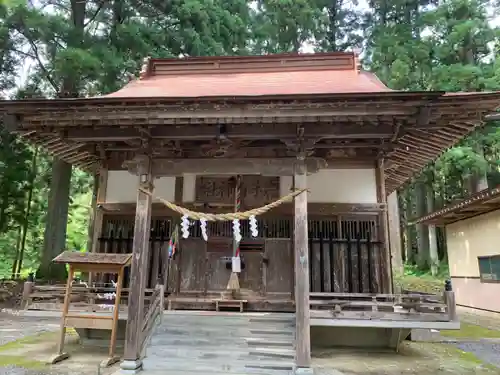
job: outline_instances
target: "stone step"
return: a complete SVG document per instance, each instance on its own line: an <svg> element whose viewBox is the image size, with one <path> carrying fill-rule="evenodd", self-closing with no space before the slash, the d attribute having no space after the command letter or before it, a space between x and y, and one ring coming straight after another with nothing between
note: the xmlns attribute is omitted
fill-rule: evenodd
<svg viewBox="0 0 500 375"><path fill-rule="evenodd" d="M295 339L291 336L285 335L280 336L276 335L270 337L251 335L251 334L235 337L230 335L218 337L217 336L215 341L213 336L196 336L184 334L155 334L151 339L151 345L171 345L177 347L188 346L206 346L213 347L214 345L227 346L235 343L242 344L247 344L247 346L259 346L282 347L289 347L294 346Z"/></svg>
<svg viewBox="0 0 500 375"><path fill-rule="evenodd" d="M236 328L235 327L217 326L212 327L194 326L166 326L162 325L160 326L156 326L155 332L159 334L181 335L186 333L204 336L208 335L221 337L228 336L236 337L238 335L257 336L264 335L270 335L277 336L275 335L292 336L292 338L296 331L295 327L248 327L244 326Z"/></svg>
<svg viewBox="0 0 500 375"><path fill-rule="evenodd" d="M248 348L247 346L235 345L226 348L218 347L199 347L195 346L189 347L182 347L153 345L149 347L146 352L146 357L154 357L179 359L183 358L187 360L195 359L204 360L224 360L226 359L248 361L254 361L257 357L265 359L293 359L295 355L294 349L256 347L252 348Z"/></svg>
<svg viewBox="0 0 500 375"><path fill-rule="evenodd" d="M250 346L256 346L279 347L295 347L295 340L290 337L279 338L274 337L271 339L264 337L252 337L248 338L245 338L246 343Z"/></svg>
<svg viewBox="0 0 500 375"><path fill-rule="evenodd" d="M258 347L249 351L250 356L254 357L265 358L288 359L293 360L295 357L295 350L292 348L288 349L280 348L276 348Z"/></svg>
<svg viewBox="0 0 500 375"><path fill-rule="evenodd" d="M142 375L218 375L222 373L219 371L209 371L203 370L199 371L187 370L173 370L170 369L166 370L144 370L139 373ZM225 375L252 375L250 374L259 375L289 375L291 374L290 370L264 370L246 369L245 372L224 372Z"/></svg>
<svg viewBox="0 0 500 375"><path fill-rule="evenodd" d="M253 328L249 330L251 334L261 337L265 337L270 336L276 337L280 335L287 336L291 336L294 340L295 334L295 327L291 328L283 329L253 329Z"/></svg>
<svg viewBox="0 0 500 375"><path fill-rule="evenodd" d="M206 326L208 321L209 321L211 325L217 326L236 327L276 327L295 327L295 321L287 321L281 320L277 321L267 320L248 320L250 321L243 320L239 321L235 320L225 320L211 319L209 320L204 319L194 320L190 321L190 320L185 321L183 320L171 320L163 319L162 324L178 326Z"/></svg>
<svg viewBox="0 0 500 375"><path fill-rule="evenodd" d="M172 336L181 337L186 336L195 337L203 339L212 338L237 337L273 337L277 338L279 337L284 339L289 338L293 340L295 335L295 328L283 328L249 329L246 327L241 327L237 329L230 329L221 326L208 328L200 327L171 327L162 325L155 328L154 334L158 336Z"/></svg>
<svg viewBox="0 0 500 375"><path fill-rule="evenodd" d="M288 375L294 366L295 350L295 316L290 314L250 314L246 315L206 314L164 314L162 322L155 330L147 349L144 361L145 375L150 371L165 374L169 372L181 375L186 373L193 374L208 374L239 375L244 374L267 375Z"/></svg>
<svg viewBox="0 0 500 375"><path fill-rule="evenodd" d="M267 322L239 322L236 324L231 324L221 321L197 322L162 321L159 326L180 328L189 327L196 327L202 329L211 329L215 328L224 327L228 329L238 329L242 328L253 329L281 329L279 328L293 329L296 327L295 323L291 323L283 322L285 323Z"/></svg>
<svg viewBox="0 0 500 375"><path fill-rule="evenodd" d="M254 362L232 361L226 359L210 360L197 360L191 359L187 361L185 359L169 358L155 358L153 361L150 357L146 357L143 362L143 368L145 371L156 370L175 370L179 372L184 371L204 372L225 373L257 373L261 374L266 372L277 371L290 371L294 368L293 361L286 362L284 361L262 361L255 360Z"/></svg>
<svg viewBox="0 0 500 375"><path fill-rule="evenodd" d="M288 316L272 316L268 317L250 317L249 319L250 323L288 323L295 324L296 322L295 316L290 317Z"/></svg>
<svg viewBox="0 0 500 375"><path fill-rule="evenodd" d="M241 317L210 316L196 316L184 317L163 315L162 317L163 321L174 321L180 323L184 322L187 323L202 323L208 320L215 322L222 322L227 325L238 324L245 324L249 323L254 324L280 324L278 323L287 324L295 324L295 317L266 317L255 316Z"/></svg>
<svg viewBox="0 0 500 375"><path fill-rule="evenodd" d="M238 319L245 318L268 318L272 319L281 318L286 318L295 319L295 314L286 312L282 313L274 312L246 312L242 313L238 312L224 312L226 311L219 312L213 311L175 310L169 311L167 310L163 312L163 317L173 317L185 319L204 317L213 318L211 317L218 318L222 317L225 318L234 318Z"/></svg>

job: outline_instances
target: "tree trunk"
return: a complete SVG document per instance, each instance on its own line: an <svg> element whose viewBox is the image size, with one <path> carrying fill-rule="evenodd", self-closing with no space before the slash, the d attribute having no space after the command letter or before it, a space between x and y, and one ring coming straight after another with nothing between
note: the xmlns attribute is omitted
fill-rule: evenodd
<svg viewBox="0 0 500 375"><path fill-rule="evenodd" d="M428 228L429 252L429 262L431 273L433 276L437 275L439 266L438 246L437 241L437 234L435 225L429 225ZM427 186L427 200L426 198L427 205L427 213L431 213L435 210L434 197L434 191L432 186Z"/></svg>
<svg viewBox="0 0 500 375"><path fill-rule="evenodd" d="M67 274L65 265L60 265L52 264L52 259L65 249L65 243L68 215L71 176L72 166L61 160L55 159L52 166L52 178L49 196L48 208L41 263L36 276L47 279L62 280L66 278ZM87 0L70 0L71 9L72 31L67 42L68 47L79 48L84 48L84 39L85 17ZM79 92L81 81L78 75L72 74L63 78L58 96L63 98L68 97L75 98L79 96Z"/></svg>
<svg viewBox="0 0 500 375"><path fill-rule="evenodd" d="M482 173L476 173L474 176L474 188L475 192L478 192L483 190L488 189L488 181L487 172L485 171ZM475 146L475 150L477 154L481 156L484 160L485 156L483 144L477 142Z"/></svg>
<svg viewBox="0 0 500 375"><path fill-rule="evenodd" d="M40 266L37 272L37 278L49 280L60 281L66 279L67 274L65 265L52 263L52 259L63 251L64 251L66 242L66 232L68 217L70 186L72 166L61 160L57 159L53 161L52 170L52 177L49 196L44 241Z"/></svg>
<svg viewBox="0 0 500 375"><path fill-rule="evenodd" d="M26 209L23 223L21 244L19 254L19 260L17 266L17 273L20 274L21 272L26 242L30 216L32 199L33 197L34 183L37 173L37 166L38 148L37 146L33 155L29 186Z"/></svg>
<svg viewBox="0 0 500 375"><path fill-rule="evenodd" d="M329 26L329 31L327 35L328 44L328 51L336 51L337 47L337 35L338 13L340 6L339 1L332 1L330 6L328 10Z"/></svg>
<svg viewBox="0 0 500 375"><path fill-rule="evenodd" d="M11 279L13 279L13 280L18 278L19 271L17 271L18 267L21 238L21 227L18 227L15 256L13 263L11 275Z"/></svg>
<svg viewBox="0 0 500 375"><path fill-rule="evenodd" d="M429 233L427 225L423 224L416 224L417 236L417 264L420 269L425 270L429 269L430 262L429 251ZM416 209L416 216L420 217L424 216L427 212L426 197L427 192L426 185L422 182L417 182L415 185Z"/></svg>
<svg viewBox="0 0 500 375"><path fill-rule="evenodd" d="M413 204L411 190L408 186L405 195L405 203L406 207L405 212L405 259L407 264L413 264L416 262L416 258L414 249L413 245L414 241L414 232L413 227L409 226L408 222L413 216Z"/></svg>

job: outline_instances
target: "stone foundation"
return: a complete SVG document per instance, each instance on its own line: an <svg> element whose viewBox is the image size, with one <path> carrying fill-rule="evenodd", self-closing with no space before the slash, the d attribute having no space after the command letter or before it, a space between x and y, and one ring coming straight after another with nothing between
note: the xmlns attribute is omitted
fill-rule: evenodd
<svg viewBox="0 0 500 375"><path fill-rule="evenodd" d="M410 334L410 329L380 328L352 327L339 327L313 326L311 329L311 344L313 348L349 347L354 348L384 348L397 349L399 344Z"/></svg>
<svg viewBox="0 0 500 375"><path fill-rule="evenodd" d="M88 328L77 328L74 330L78 333L81 344L86 346L89 345L101 347L108 348L110 344L111 334L111 330L104 330ZM117 339L116 344L118 349L124 348L126 328L127 320L119 320L118 322Z"/></svg>

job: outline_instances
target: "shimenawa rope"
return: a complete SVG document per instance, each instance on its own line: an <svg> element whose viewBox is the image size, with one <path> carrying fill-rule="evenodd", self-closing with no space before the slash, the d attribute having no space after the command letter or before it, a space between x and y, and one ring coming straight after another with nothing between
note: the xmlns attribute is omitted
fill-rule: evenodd
<svg viewBox="0 0 500 375"><path fill-rule="evenodd" d="M139 186L139 190L148 195L158 200L173 211L177 212L183 216L185 215L191 219L196 220L204 219L208 221L231 221L235 219L242 220L248 220L252 215L257 216L261 215L277 207L282 204L292 200L293 198L308 190L306 189L302 189L296 190L281 198L273 202L261 207L242 212L225 213L221 214L216 214L197 212L181 207L171 202L155 196L149 191Z"/></svg>

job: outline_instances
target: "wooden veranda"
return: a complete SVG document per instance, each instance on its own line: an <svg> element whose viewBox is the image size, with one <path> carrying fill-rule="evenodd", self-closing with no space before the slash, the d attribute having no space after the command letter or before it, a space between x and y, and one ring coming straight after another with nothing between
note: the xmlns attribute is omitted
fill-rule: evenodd
<svg viewBox="0 0 500 375"><path fill-rule="evenodd" d="M281 55L246 57L213 57L147 60L140 76L115 93L94 98L5 101L0 103L4 126L29 142L40 145L55 157L96 174L99 180L91 251L133 252L132 265L126 282L130 289L124 367L132 369L141 367L141 330L143 323L145 289L156 282L161 264L157 242L163 243L170 235L171 222L179 220L179 216L155 201L153 197L137 189L135 203L109 200L109 174L114 171L127 171L135 177L136 187L152 191L162 178L174 178L168 190L177 204L195 211L219 213L232 210L227 201L232 199L226 187L217 188L217 194L198 193L199 180L208 177L210 186L225 185L229 176L261 176L259 182L251 182L242 203L242 210L265 205L293 189L308 189L314 175L326 170L369 170L375 176L374 201L365 204L365 192L347 202L335 201L334 187L346 184L352 189L360 183L355 181L330 180L319 195L328 199L308 199L313 193L297 195L293 203L285 204L259 218L260 222L287 223L277 230L261 232L253 246L262 245L262 251L249 251L247 256L257 258L262 267L254 271L262 275L253 291L285 294L296 312L296 367L310 368L310 292L370 292L388 294L392 292L391 258L388 240L386 195L403 184L432 160L479 125L483 116L500 106L500 93L399 92L389 89L372 74L361 70L354 53L327 53L311 55ZM194 226L190 238L181 243L182 250L169 273L173 279L167 286L181 292L183 288L203 294L218 290L227 280L216 280L226 268L210 269L210 243L198 238ZM186 280L182 268L193 266L198 277ZM188 203L185 199L188 179L196 186ZM222 227L212 229L212 233L228 231ZM285 274L272 269L278 263ZM278 186L270 180L279 177ZM112 224L122 220L122 227Z"/></svg>

